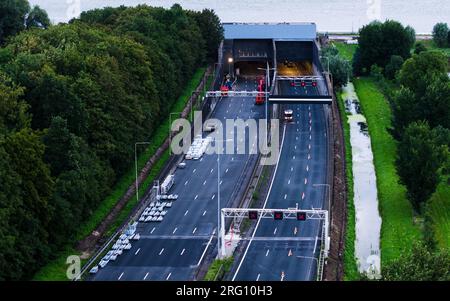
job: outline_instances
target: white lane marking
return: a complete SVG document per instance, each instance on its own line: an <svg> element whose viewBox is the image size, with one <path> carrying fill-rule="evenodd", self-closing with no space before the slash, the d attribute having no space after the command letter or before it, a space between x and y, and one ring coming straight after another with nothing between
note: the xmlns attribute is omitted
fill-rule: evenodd
<svg viewBox="0 0 450 301"><path fill-rule="evenodd" d="M307 184L307 179L306 177L304 181L305 185Z"/></svg>
<svg viewBox="0 0 450 301"><path fill-rule="evenodd" d="M189 210L186 210L185 214L183 215L186 216L188 214Z"/></svg>
<svg viewBox="0 0 450 301"><path fill-rule="evenodd" d="M213 167L210 172L211 174L214 170L214 169Z"/></svg>
<svg viewBox="0 0 450 301"><path fill-rule="evenodd" d="M164 248L163 247L159 253L160 256L164 251Z"/></svg>
<svg viewBox="0 0 450 301"><path fill-rule="evenodd" d="M316 250L317 242L318 238L317 240L317 236L316 235L314 247L313 254L315 254Z"/></svg>
<svg viewBox="0 0 450 301"><path fill-rule="evenodd" d="M197 194L194 199L195 201L198 197L198 196Z"/></svg>
<svg viewBox="0 0 450 301"><path fill-rule="evenodd" d="M215 228L214 230L207 244L207 245L204 250L201 257L200 258L197 264L197 266L199 266L204 256L205 255L208 248L211 243L212 240L215 234L216 230Z"/></svg>
<svg viewBox="0 0 450 301"><path fill-rule="evenodd" d="M207 211L205 210L202 215L202 216L206 216L205 215Z"/></svg>
<svg viewBox="0 0 450 301"><path fill-rule="evenodd" d="M290 184L291 180L289 178L288 182L288 186Z"/></svg>
<svg viewBox="0 0 450 301"><path fill-rule="evenodd" d="M188 183L188 180L184 183L185 187Z"/></svg>
<svg viewBox="0 0 450 301"><path fill-rule="evenodd" d="M265 256L267 257L268 255L270 250L268 249Z"/></svg>
<svg viewBox="0 0 450 301"><path fill-rule="evenodd" d="M185 251L185 250L184 248L180 254L181 257L184 253Z"/></svg>
<svg viewBox="0 0 450 301"><path fill-rule="evenodd" d="M302 196L302 201L305 197L305 193L303 191Z"/></svg>
<svg viewBox="0 0 450 301"><path fill-rule="evenodd" d="M204 157L200 158L200 160L198 161L202 162L203 158Z"/></svg>
<svg viewBox="0 0 450 301"><path fill-rule="evenodd" d="M309 138L309 140L312 140L312 135L310 135Z"/></svg>
<svg viewBox="0 0 450 301"><path fill-rule="evenodd" d="M144 280L146 280L149 274L148 272L147 272L143 279Z"/></svg>
<svg viewBox="0 0 450 301"><path fill-rule="evenodd" d="M194 174L196 171L196 169L194 169L193 172Z"/></svg>
<svg viewBox="0 0 450 301"><path fill-rule="evenodd" d="M195 233L197 229L198 228L194 228L192 234L196 234Z"/></svg>
<svg viewBox="0 0 450 301"><path fill-rule="evenodd" d="M297 146L295 144L294 148L297 149Z"/></svg>
<svg viewBox="0 0 450 301"><path fill-rule="evenodd" d="M306 171L309 172L309 165L306 166Z"/></svg>
<svg viewBox="0 0 450 301"><path fill-rule="evenodd" d="M222 179L219 183L219 185L222 185L223 181Z"/></svg>
<svg viewBox="0 0 450 301"><path fill-rule="evenodd" d="M214 199L215 198L215 194L214 194L211 199Z"/></svg>
<svg viewBox="0 0 450 301"><path fill-rule="evenodd" d="M296 140L298 140L298 137L296 137Z"/></svg>
<svg viewBox="0 0 450 301"><path fill-rule="evenodd" d="M229 169L227 168L225 172L226 173L227 173Z"/></svg>
<svg viewBox="0 0 450 301"><path fill-rule="evenodd" d="M311 158L310 154L308 154L308 160L312 159Z"/></svg>
<svg viewBox="0 0 450 301"><path fill-rule="evenodd" d="M124 272L122 272L118 278L118 280L120 280L124 274Z"/></svg>
<svg viewBox="0 0 450 301"><path fill-rule="evenodd" d="M291 173L293 171L293 167L291 167Z"/></svg>
<svg viewBox="0 0 450 301"><path fill-rule="evenodd" d="M309 130L311 133L312 129L312 126L310 125Z"/></svg>
<svg viewBox="0 0 450 301"><path fill-rule="evenodd" d="M206 179L203 183L203 185L206 185Z"/></svg>
<svg viewBox="0 0 450 301"><path fill-rule="evenodd" d="M170 280L169 279L171 275L171 273L169 273L166 279L166 280Z"/></svg>
<svg viewBox="0 0 450 301"><path fill-rule="evenodd" d="M153 228L150 233L151 235L153 233L156 228L157 227L153 227Z"/></svg>
<svg viewBox="0 0 450 301"><path fill-rule="evenodd" d="M177 227L173 230L173 233L174 235L177 230Z"/></svg>
<svg viewBox="0 0 450 301"><path fill-rule="evenodd" d="M277 231L277 228L275 228L273 234L275 235Z"/></svg>
<svg viewBox="0 0 450 301"><path fill-rule="evenodd" d="M258 274L256 280L257 281L259 281L260 275L261 274Z"/></svg>
<svg viewBox="0 0 450 301"><path fill-rule="evenodd" d="M311 144L310 145L309 143L308 148L311 149Z"/></svg>
<svg viewBox="0 0 450 301"><path fill-rule="evenodd" d="M281 157L281 154L283 149L285 136L286 126L284 126L283 131L283 133L280 150L278 154L277 163L275 168L274 175L272 178L269 188L263 207L263 209L265 209L274 181L277 172L279 161ZM238 266L234 275L232 279L232 281L234 281L239 271L242 264L245 259L246 255L255 235L262 217L260 216L254 230L253 231L250 241L247 245L246 249Z"/></svg>
<svg viewBox="0 0 450 301"><path fill-rule="evenodd" d="M139 252L140 250L140 247L135 253L136 256Z"/></svg>
<svg viewBox="0 0 450 301"><path fill-rule="evenodd" d="M293 160L295 160L295 154L293 157Z"/></svg>
<svg viewBox="0 0 450 301"><path fill-rule="evenodd" d="M287 194L285 194L284 197L284 199L287 199Z"/></svg>

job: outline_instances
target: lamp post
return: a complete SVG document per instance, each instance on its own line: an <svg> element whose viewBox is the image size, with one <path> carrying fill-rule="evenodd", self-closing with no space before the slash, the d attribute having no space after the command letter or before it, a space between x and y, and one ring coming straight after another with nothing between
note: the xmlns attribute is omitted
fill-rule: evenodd
<svg viewBox="0 0 450 301"><path fill-rule="evenodd" d="M269 124L268 121L268 90L270 74L270 70L276 70L276 68L269 68L269 63L270 62L266 61L266 68L256 68L259 70L265 70L266 72L266 76L265 95L265 113L266 125L267 135L268 133Z"/></svg>
<svg viewBox="0 0 450 301"><path fill-rule="evenodd" d="M231 65L233 62L233 58L231 57L228 58L229 72L230 77L231 75Z"/></svg>
<svg viewBox="0 0 450 301"><path fill-rule="evenodd" d="M137 145L147 145L152 143L150 142L137 142L136 141L134 150L135 152L135 183L136 197L137 203L139 200L138 181L138 174L137 157Z"/></svg>

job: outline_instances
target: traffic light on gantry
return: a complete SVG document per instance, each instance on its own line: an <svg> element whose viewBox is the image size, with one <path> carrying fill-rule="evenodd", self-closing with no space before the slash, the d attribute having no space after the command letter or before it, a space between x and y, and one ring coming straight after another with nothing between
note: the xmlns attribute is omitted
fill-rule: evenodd
<svg viewBox="0 0 450 301"><path fill-rule="evenodd" d="M252 220L256 220L258 217L258 212L256 211L249 211L249 219Z"/></svg>
<svg viewBox="0 0 450 301"><path fill-rule="evenodd" d="M301 221L305 221L306 219L306 212L297 212L297 220Z"/></svg>
<svg viewBox="0 0 450 301"><path fill-rule="evenodd" d="M283 218L283 212L281 211L275 211L274 214L274 220L282 220Z"/></svg>

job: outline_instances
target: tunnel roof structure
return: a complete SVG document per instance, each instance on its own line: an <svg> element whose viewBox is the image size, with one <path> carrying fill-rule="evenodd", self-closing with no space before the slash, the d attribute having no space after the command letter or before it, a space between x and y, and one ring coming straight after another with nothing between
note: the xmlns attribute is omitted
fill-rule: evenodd
<svg viewBox="0 0 450 301"><path fill-rule="evenodd" d="M270 39L282 41L311 41L315 40L317 35L315 23L223 23L224 35L225 40L242 39Z"/></svg>

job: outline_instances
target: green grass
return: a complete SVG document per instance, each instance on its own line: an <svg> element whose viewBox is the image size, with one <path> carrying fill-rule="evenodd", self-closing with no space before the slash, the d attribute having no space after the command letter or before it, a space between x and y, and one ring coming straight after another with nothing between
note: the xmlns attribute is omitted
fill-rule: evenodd
<svg viewBox="0 0 450 301"><path fill-rule="evenodd" d="M438 187L436 192L432 196L428 202L427 210L432 220L433 225L432 226L435 234L435 238L437 242L438 247L443 249L450 250L450 186L443 181Z"/></svg>
<svg viewBox="0 0 450 301"><path fill-rule="evenodd" d="M350 127L347 121L347 115L344 104L345 94L342 92L338 92L337 97L338 105L341 118L343 125L345 145L346 171L347 199L347 218L345 238L344 263L344 280L349 281L359 280L360 276L357 266L355 254L355 242L356 236L355 227L356 225L354 200L352 160L352 150L350 140Z"/></svg>
<svg viewBox="0 0 450 301"><path fill-rule="evenodd" d="M222 266L221 274L223 275L229 271L233 263L234 259L233 257L227 257L229 258L222 259L218 259L214 260L212 264L210 266L204 278L205 281L213 281L215 280L221 266ZM217 280L220 280L220 274L218 278Z"/></svg>
<svg viewBox="0 0 450 301"><path fill-rule="evenodd" d="M106 217L119 200L125 193L130 185L135 179L135 169L133 164L129 170L118 182L114 187L112 191L100 204L89 219L83 223L75 237L77 241L81 240L90 234ZM66 275L66 258L70 255L81 255L74 247L69 245L58 255L56 259L50 262L34 275L33 280L43 281L56 280L67 280ZM151 144L138 156L138 169L141 170L149 159L162 144L167 137L169 125L169 118L167 118L157 129L150 139ZM182 94L171 108L171 112L181 112L185 107L187 102L191 96L192 91L196 89L202 78L206 70L204 67L197 70L187 85ZM164 165L169 157L168 149L156 163L143 183L139 186L139 193L142 197ZM124 207L106 233L108 237L125 221L137 203L136 198L131 198ZM208 78L208 83L212 82L212 78Z"/></svg>
<svg viewBox="0 0 450 301"><path fill-rule="evenodd" d="M389 104L373 80L369 78L359 78L354 80L355 88L361 103L362 109L367 120L370 133L375 165L380 213L382 218L381 237L381 262L382 266L399 257L402 252L409 252L413 243L414 242L421 239L420 229L418 225L414 225L412 208L406 197L406 192L405 187L399 184L399 178L396 172L394 163L396 152L396 143L387 130L391 125L391 112Z"/></svg>
<svg viewBox="0 0 450 301"><path fill-rule="evenodd" d="M338 50L340 55L344 58L350 61L352 61L353 57L354 54L358 45L352 44L346 44L342 42L333 42L333 46L334 44Z"/></svg>

